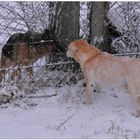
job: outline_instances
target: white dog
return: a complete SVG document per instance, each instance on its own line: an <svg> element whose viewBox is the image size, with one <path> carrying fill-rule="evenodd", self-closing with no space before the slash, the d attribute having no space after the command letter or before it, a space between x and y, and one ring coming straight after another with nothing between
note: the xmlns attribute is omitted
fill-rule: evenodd
<svg viewBox="0 0 140 140"><path fill-rule="evenodd" d="M102 51L89 44L85 41L81 39L80 40L76 40L70 43L68 47L67 56L67 57L71 57L75 59L80 65L83 72L86 83L85 101L86 105L92 103L92 92L95 88L97 86L100 88L109 88L124 89L128 89L128 91L136 107L137 111L134 116L140 116L140 60L138 59L126 58L114 56L110 54L102 52Z"/></svg>

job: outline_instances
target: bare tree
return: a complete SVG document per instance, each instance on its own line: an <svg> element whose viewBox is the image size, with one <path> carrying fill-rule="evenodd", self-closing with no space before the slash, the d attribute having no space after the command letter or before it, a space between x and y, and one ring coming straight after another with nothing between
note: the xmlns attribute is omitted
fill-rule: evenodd
<svg viewBox="0 0 140 140"><path fill-rule="evenodd" d="M1 14L0 15L1 20L2 20L5 22L2 24L3 30L5 26L5 30L14 31L41 31L48 26L48 15L49 11L48 7L49 3L47 2L20 2L16 1L18 2L0 2L0 8L1 8L3 13Z"/></svg>
<svg viewBox="0 0 140 140"><path fill-rule="evenodd" d="M80 3L78 2L51 2L50 5L51 10L52 8L52 12L50 14L50 24L49 29L50 27L51 32L53 32L54 36L57 41L58 45L64 50L65 50L69 42L75 39L79 38L80 24L80 19L79 21L80 15Z"/></svg>
<svg viewBox="0 0 140 140"><path fill-rule="evenodd" d="M22 2L16 1L18 2L0 2L0 42L2 45L6 43L7 40L11 35L12 34L20 32L22 32L24 33L28 31L33 32L41 32L48 27L49 21L48 19L49 15L49 2L43 2L45 1L37 2L28 2L26 1Z"/></svg>
<svg viewBox="0 0 140 140"><path fill-rule="evenodd" d="M107 18L107 14L109 6L109 3L107 2L92 2L91 11L90 26L91 41L90 42L95 45L98 46L102 47L100 48L104 50L104 47L106 47L106 45L103 45L103 42L105 42L107 34L107 29L108 31L107 27L108 23L106 22L108 22Z"/></svg>

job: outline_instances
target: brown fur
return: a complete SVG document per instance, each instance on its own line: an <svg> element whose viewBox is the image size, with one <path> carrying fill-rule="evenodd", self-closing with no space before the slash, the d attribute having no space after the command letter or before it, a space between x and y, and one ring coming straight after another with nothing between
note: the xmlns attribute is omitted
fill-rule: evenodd
<svg viewBox="0 0 140 140"><path fill-rule="evenodd" d="M20 43L15 46L13 51L13 55L12 59L10 59L6 57L2 54L1 57L1 67L3 70L0 71L0 79L2 80L4 77L6 73L6 70L5 72L4 68L7 68L11 66L16 67L18 68L14 70L13 69L12 75L12 79L20 79L21 77L21 67L24 66L30 66L28 65L32 64L40 58L44 57L44 56L48 57L52 51L53 52L56 48L55 44L49 45L46 47L39 47L37 46L31 47L26 43ZM33 73L32 67L27 67L26 69L28 73L29 76L31 77Z"/></svg>
<svg viewBox="0 0 140 140"><path fill-rule="evenodd" d="M80 39L81 40L76 40L70 43L68 47L67 56L70 57L74 58L80 65L84 75L87 87L86 86L86 91L84 95L85 97L85 103L88 104L92 103L92 92L96 87L101 88L115 88L123 90L127 90L131 97L136 107L137 111L135 114L136 116L140 116L140 60L138 59L127 58L114 56L110 54L102 52L102 51L89 44L85 41Z"/></svg>

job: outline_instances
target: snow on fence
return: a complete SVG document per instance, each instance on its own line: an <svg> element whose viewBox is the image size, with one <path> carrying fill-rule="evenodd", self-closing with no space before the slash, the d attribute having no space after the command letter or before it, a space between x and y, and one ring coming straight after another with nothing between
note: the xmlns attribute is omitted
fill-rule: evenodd
<svg viewBox="0 0 140 140"><path fill-rule="evenodd" d="M12 81L9 75L12 75L12 70L16 70L20 67L22 75L21 79L15 80L16 84L23 83L27 85L28 84L32 90L41 86L61 86L65 84L74 84L78 80L82 78L82 74L80 70L79 65L73 61L66 58L65 53L56 53L51 55L46 59L45 57L39 58L32 64L24 66L10 66L5 68L1 68L0 70L6 70L5 78L3 79L3 83ZM26 33L29 31L38 32L40 35L47 28L49 27L49 20L50 8L49 2L45 2L0 2L0 44L1 50L11 35L17 33ZM116 55L123 56L139 57L140 51L139 47L140 45L140 26L139 22L140 20L140 2L109 2L109 5L107 13L107 18L113 29L120 33L120 36L115 38L112 36L113 32L111 32L110 36L112 40L111 46L115 49ZM88 40L90 36L91 8L91 2L80 2L80 37ZM29 77L25 71L28 67L33 69L33 76ZM41 46L44 42L39 41ZM33 44L36 42L32 42Z"/></svg>

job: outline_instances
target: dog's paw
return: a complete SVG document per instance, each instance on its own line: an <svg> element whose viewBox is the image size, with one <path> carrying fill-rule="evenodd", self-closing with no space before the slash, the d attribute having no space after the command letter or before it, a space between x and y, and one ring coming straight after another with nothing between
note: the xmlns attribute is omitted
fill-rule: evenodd
<svg viewBox="0 0 140 140"><path fill-rule="evenodd" d="M83 101L84 106L85 105L89 105L92 104L92 101L88 101L87 100Z"/></svg>
<svg viewBox="0 0 140 140"><path fill-rule="evenodd" d="M140 111L137 111L133 113L131 114L136 117L140 117Z"/></svg>

